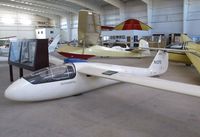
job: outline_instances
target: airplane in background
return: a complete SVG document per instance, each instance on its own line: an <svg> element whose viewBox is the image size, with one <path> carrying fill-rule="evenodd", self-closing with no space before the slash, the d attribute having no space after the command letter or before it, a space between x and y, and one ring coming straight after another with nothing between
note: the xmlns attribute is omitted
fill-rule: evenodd
<svg viewBox="0 0 200 137"><path fill-rule="evenodd" d="M71 62L63 65L52 67L46 68L35 72L20 79L16 81L7 88L4 94L6 98L17 101L40 101L54 99L71 96L83 93L92 90L116 83L121 82L125 82L164 90L179 93L200 97L200 86L193 85L170 81L166 80L162 80L157 78L152 78L149 76L155 76L160 75L166 72L168 67L168 53L164 51L159 50L149 68L140 68L108 64L87 62L84 60L71 60L69 59L65 62Z"/></svg>
<svg viewBox="0 0 200 137"><path fill-rule="evenodd" d="M149 51L140 50L134 51L136 50L128 50L130 51L114 49L102 46L101 46L97 44L100 37L101 26L100 23L100 18L99 14L86 10L82 10L79 12L78 29L78 46L76 47L72 46L68 44L62 44L57 50L58 53L66 57L73 58L77 58L86 59L97 56L104 57L144 57L149 56L151 55ZM139 46L142 47L147 48L148 44L145 40L141 40Z"/></svg>
<svg viewBox="0 0 200 137"><path fill-rule="evenodd" d="M192 62L190 60L187 56L186 53L182 52L178 52L174 53L175 52L169 52L169 60L174 62L183 63L187 65L185 66L191 66ZM183 49L183 43L178 43L176 44L171 44L166 46L166 48L173 49Z"/></svg>
<svg viewBox="0 0 200 137"><path fill-rule="evenodd" d="M161 48L143 48L145 51L145 49L156 50L164 50L168 51L171 55L170 61L171 60L178 62L181 62L187 64L191 64L191 62L199 73L200 73L200 45L195 43L196 42L193 42L191 38L190 38L186 35L182 34L181 37L181 38L183 42L182 48L180 49L171 49L163 48L165 49Z"/></svg>
<svg viewBox="0 0 200 137"><path fill-rule="evenodd" d="M151 54L149 50L139 50L129 49L125 50L122 48L114 48L116 47L110 48L98 45L94 45L90 47L85 48L83 47L76 47L65 45L66 46L59 47L57 50L57 52L65 57L73 58L88 59L92 57L98 56L99 57L132 57L139 58L144 57L151 56ZM148 42L144 41L146 40L141 39L139 42L139 48L147 48L149 47Z"/></svg>

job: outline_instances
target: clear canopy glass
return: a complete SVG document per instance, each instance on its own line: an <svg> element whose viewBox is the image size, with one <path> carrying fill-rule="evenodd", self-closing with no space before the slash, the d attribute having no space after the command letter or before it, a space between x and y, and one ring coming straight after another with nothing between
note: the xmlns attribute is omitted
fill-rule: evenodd
<svg viewBox="0 0 200 137"><path fill-rule="evenodd" d="M74 65L69 63L70 64L66 64L59 66L48 67L34 72L32 74L25 76L24 75L24 80L25 79L31 83L33 84L37 84L51 82L64 80L73 79L76 75L76 70Z"/></svg>

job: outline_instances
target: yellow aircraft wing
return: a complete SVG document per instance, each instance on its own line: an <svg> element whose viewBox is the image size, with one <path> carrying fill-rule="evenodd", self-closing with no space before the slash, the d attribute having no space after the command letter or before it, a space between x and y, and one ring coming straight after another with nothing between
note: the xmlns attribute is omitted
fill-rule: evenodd
<svg viewBox="0 0 200 137"><path fill-rule="evenodd" d="M169 59L170 61L183 63L187 65L191 65L192 63L186 54L187 53L175 53L169 52Z"/></svg>
<svg viewBox="0 0 200 137"><path fill-rule="evenodd" d="M187 48L188 51L194 51L192 52L186 52L186 54L192 63L200 74L200 45L190 42L189 41Z"/></svg>
<svg viewBox="0 0 200 137"><path fill-rule="evenodd" d="M192 39L191 39L187 36L186 35L182 35L181 37L183 41L185 44L185 49L190 52L186 52L186 54L199 73L200 73L200 45L193 42Z"/></svg>

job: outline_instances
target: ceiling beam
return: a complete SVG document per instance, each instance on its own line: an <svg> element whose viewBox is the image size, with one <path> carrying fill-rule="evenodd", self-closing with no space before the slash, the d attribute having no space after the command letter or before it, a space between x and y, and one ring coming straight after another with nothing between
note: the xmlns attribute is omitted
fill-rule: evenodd
<svg viewBox="0 0 200 137"><path fill-rule="evenodd" d="M99 5L98 7L97 4L93 4L85 0L63 0L65 1L73 3L85 8L92 10L94 10L96 12L101 13L101 9Z"/></svg>
<svg viewBox="0 0 200 137"><path fill-rule="evenodd" d="M17 0L25 3L27 2L31 3L35 5L38 5L44 7L44 6L50 9L55 9L59 10L63 12L63 11L66 12L71 12L77 14L78 13L78 9L76 9L71 7L55 4L57 3L50 2L46 2L39 0Z"/></svg>
<svg viewBox="0 0 200 137"><path fill-rule="evenodd" d="M118 8L124 8L125 6L125 4L119 0L103 0L106 2Z"/></svg>
<svg viewBox="0 0 200 137"><path fill-rule="evenodd" d="M13 7L3 6L0 4L1 9L0 7L0 9L3 10L7 11L10 10L8 11L20 12L21 13L35 15L45 17L50 19L54 19L53 20L57 18L57 16L55 15L48 14L36 12L37 11L32 11L24 10Z"/></svg>
<svg viewBox="0 0 200 137"><path fill-rule="evenodd" d="M0 4L4 5L8 5L9 6L10 5L12 7L16 7L16 8L24 10L37 11L41 13L47 13L48 14L49 13L55 15L62 16L66 16L67 13L63 13L55 11L49 9L41 8L34 6L32 6L20 3L15 2L11 2L7 0L1 0L0 3Z"/></svg>

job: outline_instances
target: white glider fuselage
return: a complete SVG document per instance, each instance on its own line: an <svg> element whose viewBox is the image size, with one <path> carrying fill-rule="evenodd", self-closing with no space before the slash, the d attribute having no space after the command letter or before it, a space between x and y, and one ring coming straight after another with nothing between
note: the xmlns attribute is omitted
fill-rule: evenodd
<svg viewBox="0 0 200 137"><path fill-rule="evenodd" d="M167 71L168 63L168 58L167 53L157 53L157 54L149 68L140 68L124 66L114 65L109 64L97 63L82 62L71 64L67 64L53 68L44 70L43 71L39 71L34 74L25 77L18 80L8 87L5 92L5 96L11 100L22 101L39 101L53 99L70 96L83 93L91 90L99 88L119 82L119 81L112 80L95 76L87 75L79 72L82 68L89 67L101 69L109 70L106 75L112 75L112 73L122 73L127 75L131 77L138 76L152 76L159 75ZM67 73L65 73L66 71L67 69Z"/></svg>
<svg viewBox="0 0 200 137"><path fill-rule="evenodd" d="M106 86L112 84L117 83L117 81L96 77L92 77L77 73L75 77L72 79L70 79L58 81L46 83L37 84L33 84L23 78L20 79L15 82L6 90L5 95L8 99L19 101L39 101L53 99L71 96L79 94L98 88Z"/></svg>

